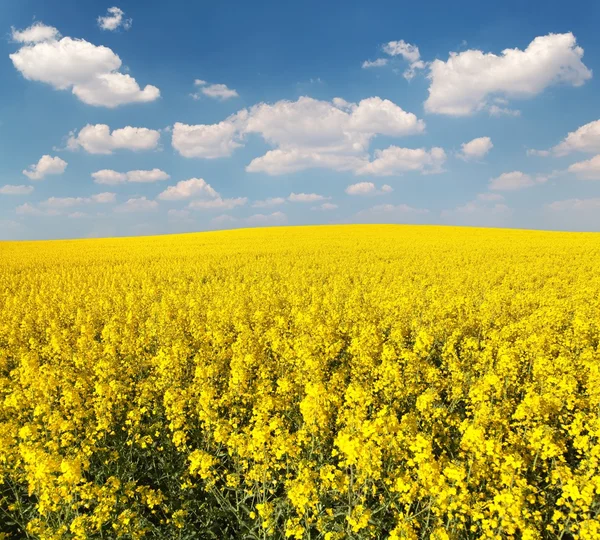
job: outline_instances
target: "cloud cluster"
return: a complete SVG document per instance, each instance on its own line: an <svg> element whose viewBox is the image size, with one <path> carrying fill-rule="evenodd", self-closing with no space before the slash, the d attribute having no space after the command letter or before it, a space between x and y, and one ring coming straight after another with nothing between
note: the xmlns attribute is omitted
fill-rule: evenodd
<svg viewBox="0 0 600 540"><path fill-rule="evenodd" d="M372 139L378 135L399 137L424 132L425 124L412 113L407 112L389 100L373 97L362 100L358 103L350 103L340 98L334 98L331 102L319 100L304 96L295 101L282 100L273 104L261 103L243 110L216 124L192 125L177 123L173 126L172 143L175 150L185 157L217 158L231 155L235 149L243 145L246 136L257 133L274 148L263 155L252 160L245 169L249 172L263 172L270 175L288 174L312 168L324 168L340 171L350 171L356 174L391 174L413 170L440 170L439 164L446 159L442 149L422 150L398 149L412 155L412 160L423 160L422 165L392 166L381 162L382 157L389 160L391 153L399 153L396 146L387 154L376 153L376 162L370 163L369 149Z"/></svg>
<svg viewBox="0 0 600 540"><path fill-rule="evenodd" d="M151 150L157 147L160 136L160 131L146 128L127 126L123 128L116 129L111 132L109 126L105 124L98 124L94 125L88 124L76 134L71 134L67 142L67 149L72 150L76 150L82 148L87 152L93 154L112 154L114 150L124 149L136 151Z"/></svg>
<svg viewBox="0 0 600 540"><path fill-rule="evenodd" d="M417 71L426 68L427 64L421 60L420 52L417 46L407 43L403 40L391 41L383 46L383 51L390 56L400 56L409 63L409 67L403 74L404 78L410 81L416 75Z"/></svg>
<svg viewBox="0 0 600 540"><path fill-rule="evenodd" d="M159 181L167 180L171 177L167 173L157 168L150 170L134 170L123 173L108 169L99 170L91 174L96 184L113 185L121 184L126 182L137 183L151 183Z"/></svg>
<svg viewBox="0 0 600 540"><path fill-rule="evenodd" d="M97 204L107 204L116 202L116 193L104 192L87 197L51 197L35 205L28 203L23 204L14 209L17 215L54 216L58 216L63 215L66 210L82 205Z"/></svg>
<svg viewBox="0 0 600 540"><path fill-rule="evenodd" d="M31 27L21 31L13 29L13 40L25 43L17 52L9 55L15 67L26 79L46 83L58 90L70 90L78 99L87 104L112 108L129 103L155 101L161 94L157 87L148 84L143 90L133 77L119 71L122 65L121 59L108 47L94 45L85 40L66 37L59 39L60 33L54 28L37 23Z"/></svg>

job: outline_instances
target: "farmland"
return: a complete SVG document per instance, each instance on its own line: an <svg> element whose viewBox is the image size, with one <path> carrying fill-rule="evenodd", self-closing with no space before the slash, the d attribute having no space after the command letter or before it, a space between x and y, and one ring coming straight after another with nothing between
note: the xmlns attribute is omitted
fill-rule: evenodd
<svg viewBox="0 0 600 540"><path fill-rule="evenodd" d="M0 243L0 538L82 539L87 538L404 538L464 539L487 538L600 538L600 234L426 226L354 225L255 229L152 237Z"/></svg>

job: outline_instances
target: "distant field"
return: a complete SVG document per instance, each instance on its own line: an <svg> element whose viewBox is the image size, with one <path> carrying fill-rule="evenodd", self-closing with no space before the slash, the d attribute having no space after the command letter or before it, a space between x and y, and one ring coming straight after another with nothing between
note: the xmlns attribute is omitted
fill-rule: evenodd
<svg viewBox="0 0 600 540"><path fill-rule="evenodd" d="M566 233L445 227L369 225L256 229L153 237L45 242L0 242L0 538L82 539L87 538L315 538L469 539L480 538L600 538L600 234Z"/></svg>

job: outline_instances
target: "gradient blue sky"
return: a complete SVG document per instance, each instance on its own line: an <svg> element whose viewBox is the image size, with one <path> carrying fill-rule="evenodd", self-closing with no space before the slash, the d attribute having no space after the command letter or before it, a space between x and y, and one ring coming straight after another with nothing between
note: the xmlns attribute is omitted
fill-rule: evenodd
<svg viewBox="0 0 600 540"><path fill-rule="evenodd" d="M479 1L402 3L395 1L363 2L170 2L21 0L0 3L0 82L0 240L150 234L262 225L364 222L459 224L569 230L600 230L600 38L598 33L599 1L509 1L483 4ZM123 12L118 28L101 28L100 20L112 6ZM91 174L109 169L119 183L101 184ZM379 60L382 65L363 68L363 62ZM413 63L414 77L405 73ZM126 96L118 89L129 84Z"/></svg>

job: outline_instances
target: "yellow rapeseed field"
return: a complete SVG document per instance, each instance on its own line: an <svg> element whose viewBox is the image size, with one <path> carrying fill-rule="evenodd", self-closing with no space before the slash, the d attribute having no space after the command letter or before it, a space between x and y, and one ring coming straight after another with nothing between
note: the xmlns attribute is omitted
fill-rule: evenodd
<svg viewBox="0 0 600 540"><path fill-rule="evenodd" d="M600 538L600 234L566 233L445 227L370 225L257 229L139 238L0 243L0 538L82 539L369 538L411 539L538 538Z"/></svg>

